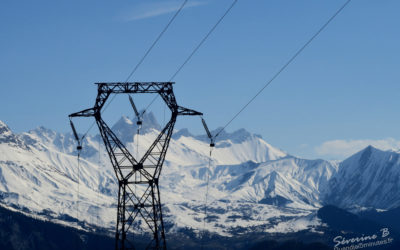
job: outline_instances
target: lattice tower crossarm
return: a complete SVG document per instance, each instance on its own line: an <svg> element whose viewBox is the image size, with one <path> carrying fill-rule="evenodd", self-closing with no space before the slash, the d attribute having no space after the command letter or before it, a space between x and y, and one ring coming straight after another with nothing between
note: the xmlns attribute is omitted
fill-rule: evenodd
<svg viewBox="0 0 400 250"><path fill-rule="evenodd" d="M115 243L115 249L135 249L134 230L139 228L143 224L147 225L147 229L151 232L153 236L146 248L149 249L166 249L165 234L160 197L159 182L159 178L165 158L176 120L179 115L203 115L200 112L179 106L176 101L173 91L173 82L135 82L131 83L96 83L98 86L98 92L95 104L93 108L86 109L69 115L70 118L75 117L94 117L98 127L113 168L117 178L119 187L118 192L118 204ZM133 156L101 117L101 112L104 105L111 94L146 94L159 94L171 111L171 118L148 149L141 159L137 159Z"/></svg>

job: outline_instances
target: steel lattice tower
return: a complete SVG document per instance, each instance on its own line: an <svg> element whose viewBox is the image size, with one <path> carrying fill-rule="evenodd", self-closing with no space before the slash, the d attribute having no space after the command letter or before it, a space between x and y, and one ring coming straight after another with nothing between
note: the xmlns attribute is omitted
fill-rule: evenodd
<svg viewBox="0 0 400 250"><path fill-rule="evenodd" d="M135 82L133 83L96 83L98 86L98 92L95 104L93 108L86 109L69 115L70 118L75 117L94 117L97 124L106 149L118 180L119 189L118 196L118 205L116 229L115 242L115 249L135 249L134 244L134 229L144 223L154 236L147 246L147 249L166 249L166 245L159 186L159 178L176 120L179 115L202 115L202 113L179 106L178 105L174 96L172 82ZM136 160L101 117L101 111L111 94L144 94L147 93L159 94L172 113L169 121L161 131L141 159Z"/></svg>

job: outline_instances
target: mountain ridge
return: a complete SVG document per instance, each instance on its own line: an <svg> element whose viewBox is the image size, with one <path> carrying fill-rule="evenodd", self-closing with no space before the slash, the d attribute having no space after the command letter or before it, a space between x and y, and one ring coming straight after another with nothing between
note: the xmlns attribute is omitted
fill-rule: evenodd
<svg viewBox="0 0 400 250"><path fill-rule="evenodd" d="M379 162L376 158L382 157L395 166L400 166L394 156L390 160L386 154L398 154L394 152L387 153L370 147L363 157L358 154L353 155L358 160L347 160L337 163L320 159L310 160L295 157L270 145L259 136L248 132L244 129L229 133L225 132L217 143L209 166L209 143L204 136L194 136L187 129L177 130L172 138L160 182L166 222L172 231L182 228L202 229L205 183L208 174L210 179L208 204L211 218L207 220L207 230L222 235L229 235L238 231L256 227L267 232L293 232L315 228L320 225L315 212L326 203L338 201L331 193L338 191L336 185L340 174L347 176L344 169L362 159L363 165L369 166L370 161ZM52 219L69 217L76 218L77 200L82 222L66 222L73 226L101 225L110 230L114 227L117 184L104 147L98 144L101 137L88 135L83 143L83 149L81 155L79 181L80 188L79 199L76 192L78 176L76 154L76 143L71 133L59 133L42 127L16 135L0 120L0 138L13 138L9 140L0 142L0 198L2 203L38 214L50 210ZM126 146L132 153L142 155L159 131L152 125L139 134L134 131L136 123L125 116L115 130L123 131L132 126L131 133L125 140ZM362 199L355 199L359 203L351 204L352 199L350 195L343 207L357 206L362 207L369 205ZM136 139L140 141L139 149L135 152ZM23 185L10 181L16 179L22 181Z"/></svg>

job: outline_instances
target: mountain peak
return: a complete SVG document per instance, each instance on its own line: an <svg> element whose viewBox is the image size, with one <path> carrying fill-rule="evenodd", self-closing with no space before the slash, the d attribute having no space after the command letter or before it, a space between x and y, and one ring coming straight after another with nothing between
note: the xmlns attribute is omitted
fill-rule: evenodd
<svg viewBox="0 0 400 250"><path fill-rule="evenodd" d="M142 125L142 130L147 132L150 129L155 129L160 131L161 129L161 127L157 120L155 116L152 112L145 112L142 119L143 124Z"/></svg>
<svg viewBox="0 0 400 250"><path fill-rule="evenodd" d="M232 143L239 144L253 137L256 137L261 138L259 137L261 136L252 134L245 129L243 128L237 130L231 133L227 132L222 128L224 127L220 127L216 129L211 131L211 133L214 137L219 132L216 142L221 141L230 140ZM203 141L209 142L209 140L208 136L204 134L205 135L201 135L194 137L197 139Z"/></svg>
<svg viewBox="0 0 400 250"><path fill-rule="evenodd" d="M28 132L28 133L32 133L35 134L39 136L44 136L48 137L49 136L53 136L57 134L56 132L43 126L40 126L36 128Z"/></svg>
<svg viewBox="0 0 400 250"><path fill-rule="evenodd" d="M384 152L383 150L373 147L375 146L369 145L368 146L361 150L360 152L366 153L370 153L369 154L376 151L379 152Z"/></svg>
<svg viewBox="0 0 400 250"><path fill-rule="evenodd" d="M138 126L136 122L138 118L131 119L126 116L122 116L112 127L113 131L123 143L130 142L132 141L134 136L137 132ZM140 131L141 134L145 134L150 132L154 130L154 129L160 131L161 127L157 120L152 112L145 112L142 118L142 125Z"/></svg>
<svg viewBox="0 0 400 250"><path fill-rule="evenodd" d="M340 163L338 174L330 180L330 191L327 200L331 203L337 204L341 207L350 207L355 205L363 207L373 207L383 209L389 209L400 205L400 196L397 191L397 181L400 177L400 154L390 150L384 151L370 145L362 150L346 159Z"/></svg>
<svg viewBox="0 0 400 250"><path fill-rule="evenodd" d="M130 118L126 116L122 116L118 122L117 123L132 125L134 124L132 120L128 119Z"/></svg>
<svg viewBox="0 0 400 250"><path fill-rule="evenodd" d="M370 150L374 148L372 145L368 145L364 150L368 150L366 149Z"/></svg>
<svg viewBox="0 0 400 250"><path fill-rule="evenodd" d="M364 165L371 159L375 157L375 158L381 158L391 154L395 152L391 150L383 150L376 148L371 145L368 145L367 147L350 157L344 161L342 162L344 162L349 159L357 159L357 157L360 164L360 165Z"/></svg>
<svg viewBox="0 0 400 250"><path fill-rule="evenodd" d="M0 143L4 143L18 147L22 147L26 149L27 147L18 137L17 135L13 134L13 133L10 129L4 122L0 121Z"/></svg>
<svg viewBox="0 0 400 250"><path fill-rule="evenodd" d="M12 132L6 124L0 120L0 136L9 136L13 133Z"/></svg>
<svg viewBox="0 0 400 250"><path fill-rule="evenodd" d="M137 125L131 120L126 116L122 116L112 127L111 129L122 142L125 143L133 140L133 136L134 136L137 130Z"/></svg>
<svg viewBox="0 0 400 250"><path fill-rule="evenodd" d="M184 128L177 131L178 132L173 133L172 138L176 140L177 140L181 137L183 136L186 137L193 137L193 136L189 131L187 128Z"/></svg>

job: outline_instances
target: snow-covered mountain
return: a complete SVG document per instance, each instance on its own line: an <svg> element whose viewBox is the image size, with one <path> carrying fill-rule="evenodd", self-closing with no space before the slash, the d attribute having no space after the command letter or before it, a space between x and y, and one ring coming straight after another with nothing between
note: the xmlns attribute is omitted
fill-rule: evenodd
<svg viewBox="0 0 400 250"><path fill-rule="evenodd" d="M339 171L329 182L329 189L324 199L326 203L334 204L343 208L353 208L358 207L382 209L390 209L400 207L400 153L392 151L383 151L368 145L368 147L352 156L340 163Z"/></svg>
<svg viewBox="0 0 400 250"><path fill-rule="evenodd" d="M14 135L4 123L0 123L0 136L1 140L0 147L0 193L2 202L8 205L37 213L44 213L54 218L77 217L77 209L89 211L98 210L95 216L100 216L103 221L112 223L114 217L105 211L113 206L114 200L112 196L115 192L115 182L111 172L89 161L82 159L78 167L76 156L64 153L55 149L49 141L51 135L58 139L68 137L59 135L52 131L39 128L36 132ZM37 131L45 131L48 136L38 137ZM78 178L80 183L78 192L77 182ZM79 192L79 205L76 204ZM88 220L95 220L91 215Z"/></svg>
<svg viewBox="0 0 400 250"><path fill-rule="evenodd" d="M393 152L382 152L372 148L366 149L339 164L322 160L305 160L294 157L270 145L259 136L248 132L243 129L230 133L223 131L209 159L209 142L205 135L194 136L186 128L173 133L160 181L166 223L172 231L181 228L190 228L195 231L203 228L203 223L207 176L209 176L208 212L206 229L222 235L227 235L248 230L271 232L291 232L315 227L321 224L314 212L325 203L334 202L343 206L367 206L383 208L389 208L390 199L398 200L398 195L393 191L399 184L388 181L398 177L398 154ZM87 136L83 143L83 151L78 165L75 148L76 144L71 133L62 134L42 127L22 134L14 134L4 123L0 122L0 199L2 203L39 216L45 216L63 223L74 225L77 218L80 226L92 224L110 229L114 229L117 187L114 174L99 136ZM143 127L138 135L135 121L123 116L112 128L132 153L134 157L141 156L159 133L160 127L152 114L148 113L144 117ZM350 191L351 184L358 180L368 198ZM381 196L377 193L379 188L384 183L388 195ZM369 169L362 172L362 179L353 174L361 169ZM345 194L345 199L341 200L340 194ZM371 156L361 156L367 154L368 149Z"/></svg>

